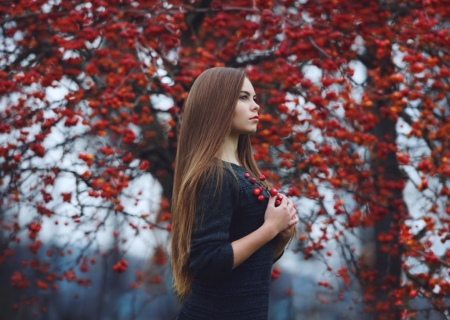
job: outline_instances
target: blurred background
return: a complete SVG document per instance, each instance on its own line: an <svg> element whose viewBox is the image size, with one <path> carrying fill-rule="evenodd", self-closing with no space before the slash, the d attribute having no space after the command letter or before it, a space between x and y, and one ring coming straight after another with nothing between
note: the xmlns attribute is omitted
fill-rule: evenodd
<svg viewBox="0 0 450 320"><path fill-rule="evenodd" d="M252 138L254 156L263 174L283 193L294 199L299 209L298 233L272 271L269 319L449 319L450 251L446 242L450 237L449 97L450 58L449 1L232 0L141 1L123 0L2 0L0 10L0 319L175 319L180 305L172 290L168 247L171 230L170 206L178 131L184 103L194 79L209 67L225 66L245 69L256 91L261 109L258 131Z"/></svg>

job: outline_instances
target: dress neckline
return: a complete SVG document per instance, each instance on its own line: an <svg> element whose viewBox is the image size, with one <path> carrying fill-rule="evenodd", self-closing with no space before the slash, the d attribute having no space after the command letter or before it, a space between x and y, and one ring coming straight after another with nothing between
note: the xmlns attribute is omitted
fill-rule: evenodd
<svg viewBox="0 0 450 320"><path fill-rule="evenodd" d="M241 169L246 170L246 168L242 166L235 163L230 162L223 160L222 161L223 163L228 164L234 167L240 168Z"/></svg>

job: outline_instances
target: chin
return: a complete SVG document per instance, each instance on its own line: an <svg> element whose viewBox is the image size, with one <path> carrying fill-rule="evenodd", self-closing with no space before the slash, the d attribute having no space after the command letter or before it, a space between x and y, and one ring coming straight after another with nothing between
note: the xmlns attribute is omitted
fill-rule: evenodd
<svg viewBox="0 0 450 320"><path fill-rule="evenodd" d="M239 129L235 128L235 129L231 131L235 133L233 134L239 134L237 135L246 134L255 134L253 133L257 132L257 127L256 125L252 127L244 127Z"/></svg>
<svg viewBox="0 0 450 320"><path fill-rule="evenodd" d="M255 128L256 129L248 130L247 130L241 134L252 134L256 133L257 129Z"/></svg>

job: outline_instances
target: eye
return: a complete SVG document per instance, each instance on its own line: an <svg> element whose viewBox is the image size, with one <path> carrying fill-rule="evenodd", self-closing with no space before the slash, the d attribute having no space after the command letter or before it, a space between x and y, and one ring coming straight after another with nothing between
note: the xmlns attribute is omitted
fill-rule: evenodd
<svg viewBox="0 0 450 320"><path fill-rule="evenodd" d="M247 100L247 95L242 95L244 96L240 96L239 99L242 100Z"/></svg>

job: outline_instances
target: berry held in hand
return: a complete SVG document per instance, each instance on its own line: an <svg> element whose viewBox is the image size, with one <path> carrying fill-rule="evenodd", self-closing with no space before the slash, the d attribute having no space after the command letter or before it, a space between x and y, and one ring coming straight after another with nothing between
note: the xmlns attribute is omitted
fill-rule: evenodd
<svg viewBox="0 0 450 320"><path fill-rule="evenodd" d="M275 206L279 206L281 203L283 196L279 194L277 189L274 188L270 190L270 191L266 189L270 195L272 197L276 196ZM257 197L259 201L264 201L265 197L262 193L264 189L264 187L262 186L258 186L253 189L253 194ZM249 182L253 184L260 184L256 178L249 176L251 175L247 172L244 173L244 178L249 179ZM263 181L266 179L265 175L260 175L259 180L259 181Z"/></svg>

